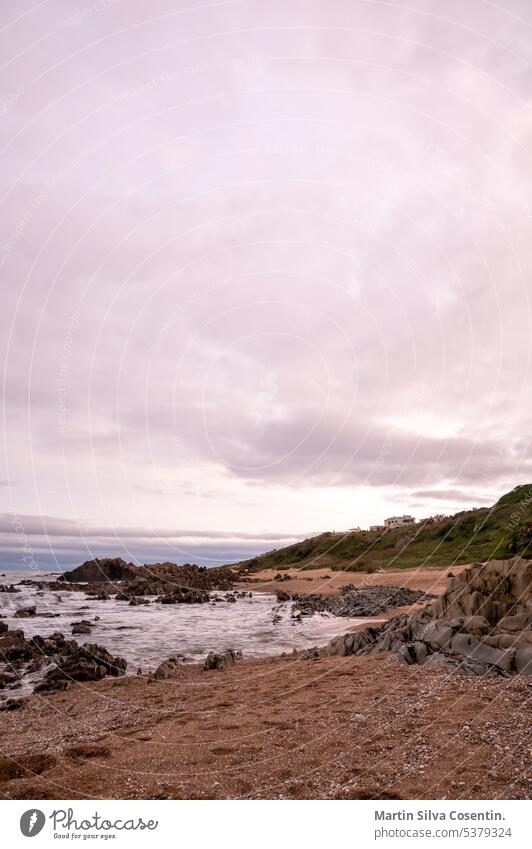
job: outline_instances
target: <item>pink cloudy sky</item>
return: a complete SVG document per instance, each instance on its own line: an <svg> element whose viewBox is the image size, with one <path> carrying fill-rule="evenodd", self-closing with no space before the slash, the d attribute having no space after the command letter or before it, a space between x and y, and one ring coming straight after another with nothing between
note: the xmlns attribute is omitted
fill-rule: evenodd
<svg viewBox="0 0 532 849"><path fill-rule="evenodd" d="M375 0L252 0L229 2L105 0L3 0L0 13L2 161L0 258L2 279L0 321L3 398L0 540L2 567L22 567L24 550L43 568L113 552L135 560L225 562L287 543L309 533L368 524L400 511L423 515L492 503L502 492L532 479L530 438L532 222L532 8L528 2L382 2Z"/></svg>

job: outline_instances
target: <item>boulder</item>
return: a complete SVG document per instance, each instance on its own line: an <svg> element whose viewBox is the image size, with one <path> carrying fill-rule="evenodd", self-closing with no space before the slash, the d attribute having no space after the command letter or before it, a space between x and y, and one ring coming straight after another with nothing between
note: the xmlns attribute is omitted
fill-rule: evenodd
<svg viewBox="0 0 532 849"><path fill-rule="evenodd" d="M210 652L207 656L204 662L203 668L205 671L222 669L234 664L238 661L242 659L242 652L229 649L222 653L218 653Z"/></svg>
<svg viewBox="0 0 532 849"><path fill-rule="evenodd" d="M422 628L420 635L420 640L426 643L429 647L435 651L448 647L454 634L453 628L444 620L438 620L429 623Z"/></svg>
<svg viewBox="0 0 532 849"><path fill-rule="evenodd" d="M412 644L396 642L392 650L397 659L406 664L410 665L415 662L415 652Z"/></svg>
<svg viewBox="0 0 532 849"><path fill-rule="evenodd" d="M209 602L209 594L200 590L183 587L180 587L171 593L167 593L157 598L157 601L163 604L177 604L181 603L192 604L199 604Z"/></svg>
<svg viewBox="0 0 532 849"><path fill-rule="evenodd" d="M424 666L428 668L437 668L452 669L456 666L451 659L445 655L439 652L435 652L428 657L425 662Z"/></svg>
<svg viewBox="0 0 532 849"><path fill-rule="evenodd" d="M92 633L92 628L91 623L85 620L78 622L72 623L72 634L88 634Z"/></svg>
<svg viewBox="0 0 532 849"><path fill-rule="evenodd" d="M277 589L276 592L277 601L280 603L284 603L290 601L292 598L291 594L282 590Z"/></svg>
<svg viewBox="0 0 532 849"><path fill-rule="evenodd" d="M315 646L310 648L303 650L299 656L299 660L306 661L319 659L320 655L318 647Z"/></svg>
<svg viewBox="0 0 532 849"><path fill-rule="evenodd" d="M515 649L509 649L503 650L492 647L484 643L479 643L467 657L478 660L490 666L494 666L505 672L509 672L512 666L512 662L515 655Z"/></svg>
<svg viewBox="0 0 532 849"><path fill-rule="evenodd" d="M55 659L56 666L49 670L42 681L34 688L34 692L46 692L65 689L74 681L92 681L99 680L107 675L115 676L124 675L128 663L120 657L114 657L104 648L96 644L86 644L81 646L74 641L66 641L60 653Z"/></svg>
<svg viewBox="0 0 532 849"><path fill-rule="evenodd" d="M36 606L34 605L32 606L28 606L23 608L19 608L14 615L15 618L28 618L36 616Z"/></svg>
<svg viewBox="0 0 532 849"><path fill-rule="evenodd" d="M518 674L528 675L532 675L532 648L518 648L515 652L515 669Z"/></svg>
<svg viewBox="0 0 532 849"><path fill-rule="evenodd" d="M24 699L9 698L5 701L0 703L0 711L10 711L20 709L24 706Z"/></svg>
<svg viewBox="0 0 532 849"><path fill-rule="evenodd" d="M469 656L480 643L473 635L462 632L454 634L450 647L453 653L465 656Z"/></svg>
<svg viewBox="0 0 532 849"><path fill-rule="evenodd" d="M464 630L467 632L476 636L480 636L486 634L490 631L490 624L483 616L477 615L465 617L465 618L462 624Z"/></svg>
<svg viewBox="0 0 532 849"><path fill-rule="evenodd" d="M428 649L425 643L416 640L413 644L413 648L417 665L423 665L427 659L428 653Z"/></svg>
<svg viewBox="0 0 532 849"><path fill-rule="evenodd" d="M161 663L149 677L152 680L165 680L172 677L177 670L182 664L182 658L177 656L172 656Z"/></svg>
<svg viewBox="0 0 532 849"><path fill-rule="evenodd" d="M30 642L26 641L23 630L12 630L0 636L0 657L2 661L18 664L22 662L31 660L34 654L34 650Z"/></svg>
<svg viewBox="0 0 532 849"><path fill-rule="evenodd" d="M527 611L511 616L505 616L498 621L498 630L500 631L519 632L531 628L532 624L532 616Z"/></svg>

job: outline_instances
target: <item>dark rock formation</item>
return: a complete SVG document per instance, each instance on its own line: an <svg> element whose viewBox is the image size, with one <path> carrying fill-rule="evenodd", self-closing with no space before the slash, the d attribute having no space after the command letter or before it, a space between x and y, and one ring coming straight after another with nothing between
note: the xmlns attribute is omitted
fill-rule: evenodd
<svg viewBox="0 0 532 849"><path fill-rule="evenodd" d="M138 567L131 563L126 563L122 558L104 558L87 561L78 567L60 576L59 581L72 583L81 582L89 582L120 581L134 578L138 576Z"/></svg>
<svg viewBox="0 0 532 849"><path fill-rule="evenodd" d="M92 631L92 626L90 622L86 620L81 620L80 622L76 622L72 623L72 634L90 634Z"/></svg>
<svg viewBox="0 0 532 849"><path fill-rule="evenodd" d="M80 646L74 641L65 641L59 653L54 659L56 665L46 673L42 682L35 687L34 692L46 692L65 689L74 681L92 681L99 680L107 675L115 676L124 675L127 663L124 659L112 656L106 649L96 644L87 644Z"/></svg>
<svg viewBox="0 0 532 849"><path fill-rule="evenodd" d="M2 661L18 664L31 660L33 656L33 650L31 644L25 639L23 630L11 630L3 633L0 637L0 657Z"/></svg>
<svg viewBox="0 0 532 849"><path fill-rule="evenodd" d="M320 656L319 648L315 646L307 649L303 650L299 656L298 655L299 659L305 661L318 659Z"/></svg>
<svg viewBox="0 0 532 849"><path fill-rule="evenodd" d="M182 587L179 587L172 592L158 597L157 601L163 604L198 604L207 603L209 600L209 594L200 590L190 589Z"/></svg>
<svg viewBox="0 0 532 849"><path fill-rule="evenodd" d="M65 585L83 584L76 588L85 590L89 594L102 597L112 591L109 585L115 582L128 582L124 585L117 587L115 591L132 596L166 594L174 592L179 588L192 588L205 590L218 589L230 589L234 580L233 571L227 567L208 568L190 564L178 565L171 563L161 563L150 565L136 566L119 558L102 558L89 561L74 569L63 574L57 582L43 586L49 590L65 588ZM41 586L41 582L31 582L36 586Z"/></svg>
<svg viewBox="0 0 532 849"><path fill-rule="evenodd" d="M107 675L123 675L126 668L126 661L118 657L114 657L104 648L95 644L87 644L80 646L75 640L66 640L62 633L56 632L46 638L39 635L27 640L22 630L12 630L0 634L0 658L10 665L3 670L0 685L0 690L13 689L18 686L21 676L37 671L44 667L54 666L46 671L43 679L35 688L35 692L43 692L59 689L65 689L71 681L97 680Z"/></svg>
<svg viewBox="0 0 532 849"><path fill-rule="evenodd" d="M378 628L370 628L362 632L335 638L325 650L326 654L336 655L361 654L390 651L404 663L443 667L467 674L492 675L503 675L511 673L532 674L532 564L527 560L518 557L505 561L489 561L484 564L476 564L459 575L450 577L444 594L426 607L409 615L401 614Z"/></svg>
<svg viewBox="0 0 532 849"><path fill-rule="evenodd" d="M25 618L34 617L36 614L36 606L29 606L17 609L14 615L15 618Z"/></svg>
<svg viewBox="0 0 532 849"><path fill-rule="evenodd" d="M351 585L343 587L339 596L306 595L300 594L290 596L282 591L277 591L278 601L287 600L286 596L295 601L292 613L307 616L319 612L326 612L339 617L363 617L376 616L390 608L422 603L435 597L416 590L398 587L378 586L356 588Z"/></svg>
<svg viewBox="0 0 532 849"><path fill-rule="evenodd" d="M161 663L149 677L152 680L165 680L172 677L173 675L182 664L183 660L183 656L172 656Z"/></svg>
<svg viewBox="0 0 532 849"><path fill-rule="evenodd" d="M204 662L203 668L205 671L212 670L219 670L234 664L242 659L242 652L229 649L222 653L218 653L210 652L207 656Z"/></svg>
<svg viewBox="0 0 532 849"><path fill-rule="evenodd" d="M0 704L0 711L10 711L19 709L24 706L24 699L9 698Z"/></svg>

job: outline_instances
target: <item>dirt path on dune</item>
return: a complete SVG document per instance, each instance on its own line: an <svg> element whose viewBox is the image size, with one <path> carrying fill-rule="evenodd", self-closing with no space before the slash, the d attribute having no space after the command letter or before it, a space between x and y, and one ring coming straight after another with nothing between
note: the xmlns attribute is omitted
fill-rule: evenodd
<svg viewBox="0 0 532 849"><path fill-rule="evenodd" d="M197 666L180 667L174 679L150 683L141 677L110 679L44 697L32 696L24 709L2 715L0 791L4 798L429 798L523 798L530 794L531 785L527 751L527 725L530 707L530 686L525 679L466 679L437 670L403 666L387 654L370 657L323 658L313 661L282 658L243 662L227 670L204 672Z"/></svg>

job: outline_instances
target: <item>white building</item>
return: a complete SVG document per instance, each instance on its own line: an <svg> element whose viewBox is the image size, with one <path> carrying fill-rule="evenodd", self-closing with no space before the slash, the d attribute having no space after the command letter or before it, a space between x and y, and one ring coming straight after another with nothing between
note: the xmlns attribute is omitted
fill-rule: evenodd
<svg viewBox="0 0 532 849"><path fill-rule="evenodd" d="M387 530L389 530L397 528L414 524L416 520L413 516L407 515L401 516L396 516L388 518L384 520L384 525Z"/></svg>

